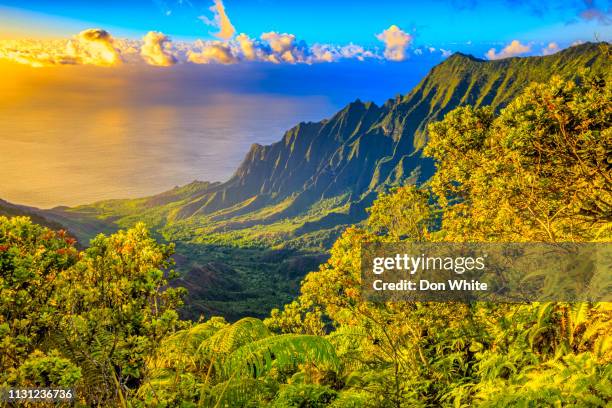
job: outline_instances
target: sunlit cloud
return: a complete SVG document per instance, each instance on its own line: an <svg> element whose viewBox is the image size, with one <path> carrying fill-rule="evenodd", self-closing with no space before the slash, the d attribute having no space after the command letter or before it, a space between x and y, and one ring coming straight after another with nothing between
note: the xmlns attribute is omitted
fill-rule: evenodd
<svg viewBox="0 0 612 408"><path fill-rule="evenodd" d="M161 32L149 32L140 40L114 39L106 30L92 29L83 32L69 40L0 40L0 58L35 67L58 65L85 65L112 66L123 62L133 64L140 62L155 66L166 67L181 63L210 64L231 64L250 61L259 62L297 64L330 63L346 59L355 59L360 61L385 58L379 53L351 43L347 45L319 44L309 45L292 34L272 32L263 33L257 40L243 33L227 41L215 40L197 40L193 42L173 42Z"/></svg>
<svg viewBox="0 0 612 408"><path fill-rule="evenodd" d="M54 65L77 64L75 58L67 54L66 49L68 42L67 40L10 40L2 42L0 49L0 58L10 60L20 64L29 65L37 68Z"/></svg>
<svg viewBox="0 0 612 408"><path fill-rule="evenodd" d="M356 59L360 61L364 61L366 59L379 59L382 57L370 50L368 50L361 46L350 43L350 44L342 46L333 46L323 45L317 46L324 50L327 50L333 57L333 61L337 61L341 59ZM317 47L316 44L313 48Z"/></svg>
<svg viewBox="0 0 612 408"><path fill-rule="evenodd" d="M140 53L144 60L150 65L166 67L176 64L179 60L172 54L171 47L171 42L167 36L159 32L150 31L143 38L143 42Z"/></svg>
<svg viewBox="0 0 612 408"><path fill-rule="evenodd" d="M21 40L5 41L0 44L0 58L7 59L34 67L39 67L57 65L73 65L78 64L104 66L113 66L122 63L123 59L115 41L109 33L102 29L95 28L84 30L70 40Z"/></svg>
<svg viewBox="0 0 612 408"><path fill-rule="evenodd" d="M492 48L485 54L488 59L493 60L501 59L506 58L518 56L527 53L531 51L531 45L527 44L521 44L519 40L514 40L505 47L498 53L497 53L495 48Z"/></svg>
<svg viewBox="0 0 612 408"><path fill-rule="evenodd" d="M81 32L72 40L67 45L68 54L72 56L83 64L97 65L102 66L111 66L119 64L122 62L119 50L114 46L114 41L111 35L106 30L95 28L97 29L88 29Z"/></svg>
<svg viewBox="0 0 612 408"><path fill-rule="evenodd" d="M336 62L343 59L355 59L362 61L368 58L383 58L359 45L351 44L341 46L326 44L314 44L310 47L306 42L297 39L295 35L286 33L268 32L261 35L259 39L254 39L245 34L241 34L228 41L207 41L199 40L192 44L177 44L177 48L184 50L188 62L199 64L206 64L215 63L230 64L248 61L264 62L278 64L284 63L291 64L300 64L327 63Z"/></svg>
<svg viewBox="0 0 612 408"><path fill-rule="evenodd" d="M556 52L560 51L560 49L559 45L555 42L552 42L542 49L542 55L546 56L549 55L555 54Z"/></svg>
<svg viewBox="0 0 612 408"><path fill-rule="evenodd" d="M217 41L206 41L197 40L194 49L187 52L188 61L197 64L221 63L222 64L232 64L238 62L238 58L234 54L234 52L231 47L227 42Z"/></svg>
<svg viewBox="0 0 612 408"><path fill-rule="evenodd" d="M245 60L250 61L260 59L259 52L260 51L256 45L253 39L252 39L246 34L242 33L236 37L236 41L238 44L241 52Z"/></svg>
<svg viewBox="0 0 612 408"><path fill-rule="evenodd" d="M123 63L144 63L155 66L166 67L181 63L206 64L234 64L242 62L264 62L278 64L298 64L331 63L343 60L354 59L360 61L368 59L385 59L393 61L404 61L408 56L408 49L414 37L393 25L375 36L386 45L381 53L378 48L370 49L351 43L344 45L318 43L310 45L291 33L270 31L253 38L244 33L238 35L228 16L222 0L215 0L212 8L213 18L199 17L206 23L220 29L215 35L219 40L197 40L193 42L173 42L164 33L150 30L141 40L114 39L109 32L99 28L84 30L70 40L53 41L49 40L8 42L0 40L0 58L37 67L52 65L81 64L104 66L111 66ZM451 51L440 49L442 55L447 56Z"/></svg>
<svg viewBox="0 0 612 408"><path fill-rule="evenodd" d="M309 50L305 42L296 40L296 36L292 34L271 32L268 32L261 35L261 39L269 46L270 52L267 57L267 60L274 63L286 62L291 63L308 62L309 54Z"/></svg>
<svg viewBox="0 0 612 408"><path fill-rule="evenodd" d="M279 64L298 64L331 63L343 60L354 59L360 61L367 59L385 59L393 61L404 61L408 56L408 49L413 40L412 36L394 24L375 36L386 45L381 53L378 48L370 49L351 43L344 45L318 43L310 45L291 33L271 31L265 32L258 37L251 37L243 32L236 36L236 30L229 18L222 0L213 0L213 4L210 8L213 14L212 19L205 16L198 17L207 24L218 28L218 32L212 34L219 39L213 40L200 39L193 42L173 42L165 34L155 31L148 32L141 40L114 39L109 32L98 28L84 30L71 39L57 41L49 40L0 42L0 58L37 67L53 65L82 64L104 66L111 66L123 63L144 63L155 66L166 67L181 63L206 64L233 64L243 62L263 62ZM159 0L158 5L161 10L170 10L166 1ZM449 51L439 49L444 57Z"/></svg>
<svg viewBox="0 0 612 408"><path fill-rule="evenodd" d="M384 56L388 59L394 61L401 61L407 58L406 50L412 41L413 37L409 34L405 32L395 25L391 25L390 27L379 34L375 36L385 44Z"/></svg>
<svg viewBox="0 0 612 408"><path fill-rule="evenodd" d="M222 0L214 0L214 4L209 9L213 12L213 18L211 19L205 16L198 17L206 24L214 27L220 29L214 35L220 39L224 40L228 40L232 38L236 31L229 18L225 10L225 7Z"/></svg>

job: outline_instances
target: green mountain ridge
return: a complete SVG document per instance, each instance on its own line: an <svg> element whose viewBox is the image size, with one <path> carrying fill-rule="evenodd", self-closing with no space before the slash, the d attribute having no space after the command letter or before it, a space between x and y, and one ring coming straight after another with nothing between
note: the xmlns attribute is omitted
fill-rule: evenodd
<svg viewBox="0 0 612 408"><path fill-rule="evenodd" d="M177 243L178 269L183 272L183 282L200 295L189 300L193 312L220 313L232 318L267 310L284 302L292 296L302 276L317 265L333 241L346 226L358 223L366 217L366 210L379 192L398 185L425 182L433 173L433 163L420 155L426 139L426 126L459 105L490 106L499 111L531 82L544 82L553 74L572 79L585 67L597 72L609 71L610 63L607 44L586 43L546 57L512 58L488 62L458 52L437 66L408 94L389 100L380 106L370 102L354 101L330 118L317 122L301 123L286 132L281 140L268 146L254 144L232 177L224 183L195 182L151 197L129 200L111 200L73 208L61 207L36 213L65 226L83 242L99 232L107 232L143 221L161 237ZM232 292L228 299L205 292L215 292L215 285L222 291ZM222 281L211 276L222 272L231 282ZM212 286L204 290L198 281Z"/></svg>

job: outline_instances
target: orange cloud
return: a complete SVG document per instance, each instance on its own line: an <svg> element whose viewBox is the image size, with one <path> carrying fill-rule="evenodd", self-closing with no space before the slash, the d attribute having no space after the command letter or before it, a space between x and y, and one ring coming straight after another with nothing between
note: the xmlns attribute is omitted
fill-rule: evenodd
<svg viewBox="0 0 612 408"><path fill-rule="evenodd" d="M236 31L225 11L225 7L222 0L213 0L214 4L210 8L214 16L212 20L202 15L200 18L205 24L218 28L219 32L215 33L214 35L219 38L223 40L227 40L231 39L234 35Z"/></svg>
<svg viewBox="0 0 612 408"><path fill-rule="evenodd" d="M308 62L308 51L304 42L296 41L296 37L292 34L271 32L268 32L261 35L261 39L267 43L271 51L267 58L268 61L276 63L285 62L291 63L304 62Z"/></svg>
<svg viewBox="0 0 612 408"><path fill-rule="evenodd" d="M245 59L250 61L254 60L259 59L259 49L253 40L245 34L243 33L236 37L236 40L243 55Z"/></svg>
<svg viewBox="0 0 612 408"><path fill-rule="evenodd" d="M559 45L555 42L552 42L547 45L547 46L543 48L542 53L542 55L547 56L545 55L550 55L554 54L560 50L560 49Z"/></svg>
<svg viewBox="0 0 612 408"><path fill-rule="evenodd" d="M78 64L104 66L111 66L120 64L122 60L120 52L115 46L115 41L109 33L102 29L88 29L81 32L70 40L23 40L5 41L0 44L0 58L11 60L18 63L29 65L33 67L39 67L55 65L71 65Z"/></svg>
<svg viewBox="0 0 612 408"><path fill-rule="evenodd" d="M178 60L172 53L170 49L170 41L168 37L159 32L149 31L143 38L143 44L140 53L144 60L150 65L167 67L176 64Z"/></svg>
<svg viewBox="0 0 612 408"><path fill-rule="evenodd" d="M83 65L112 66L122 64L143 64L166 67L185 62L200 64L218 63L225 64L232 64L244 61L255 61L275 63L306 64L325 62L334 62L344 59L355 59L362 61L368 58L381 59L385 58L400 61L407 57L406 49L413 38L396 26L392 26L376 36L386 44L384 52L373 51L352 43L342 46L330 44L319 44L309 45L291 33L266 32L256 39L250 37L244 33L224 41L218 40L198 40L194 42L173 42L163 33L151 31L139 40L125 39L115 39L108 31L98 28L85 30L70 39L60 40L0 40L0 58L36 67L56 65Z"/></svg>
<svg viewBox="0 0 612 408"><path fill-rule="evenodd" d="M76 60L83 64L97 65L102 66L113 66L121 63L122 59L119 52L115 47L113 37L105 30L97 28L95 29L88 29L81 32L72 40L68 44L67 50L69 55L73 56Z"/></svg>

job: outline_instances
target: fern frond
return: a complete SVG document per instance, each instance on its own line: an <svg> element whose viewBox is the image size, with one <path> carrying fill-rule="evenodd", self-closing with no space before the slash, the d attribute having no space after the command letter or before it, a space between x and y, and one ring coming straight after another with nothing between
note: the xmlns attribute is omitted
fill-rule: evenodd
<svg viewBox="0 0 612 408"><path fill-rule="evenodd" d="M304 363L311 363L320 366L325 366L335 371L339 369L340 363L333 346L328 340L322 337L311 335L286 334L262 339L245 345L239 348L229 356L222 368L227 373L239 373L244 376L256 378L269 370L274 362L276 368L292 366Z"/></svg>
<svg viewBox="0 0 612 408"><path fill-rule="evenodd" d="M202 342L198 348L199 353L205 355L212 353L217 354L228 354L234 351L244 345L270 336L271 333L261 320L254 318L247 317L240 320L231 325L220 330L213 335Z"/></svg>

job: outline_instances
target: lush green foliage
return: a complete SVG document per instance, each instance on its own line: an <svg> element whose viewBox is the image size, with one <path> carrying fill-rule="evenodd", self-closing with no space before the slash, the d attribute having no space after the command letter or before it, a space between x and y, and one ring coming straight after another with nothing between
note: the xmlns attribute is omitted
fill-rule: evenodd
<svg viewBox="0 0 612 408"><path fill-rule="evenodd" d="M431 182L431 189L444 209L443 228L448 234L448 239L460 240L468 236L470 240L546 241L594 240L609 237L612 218L612 176L610 172L610 148L612 144L611 112L612 88L602 77L586 77L582 86L555 77L547 84L533 85L495 119L491 109L464 107L451 112L443 121L430 126L431 141L424 152L437 160L438 166Z"/></svg>
<svg viewBox="0 0 612 408"><path fill-rule="evenodd" d="M176 309L181 303L181 289L168 289L164 271L168 269L172 247L157 244L141 224L108 237L101 235L96 237L86 251L80 252L73 247L75 240L62 232L56 233L31 223L28 219L17 217L9 219L0 216L0 382L5 385L22 386L74 386L82 402L93 405L126 400L130 389L138 386L143 378L146 358L165 336L179 325Z"/></svg>

